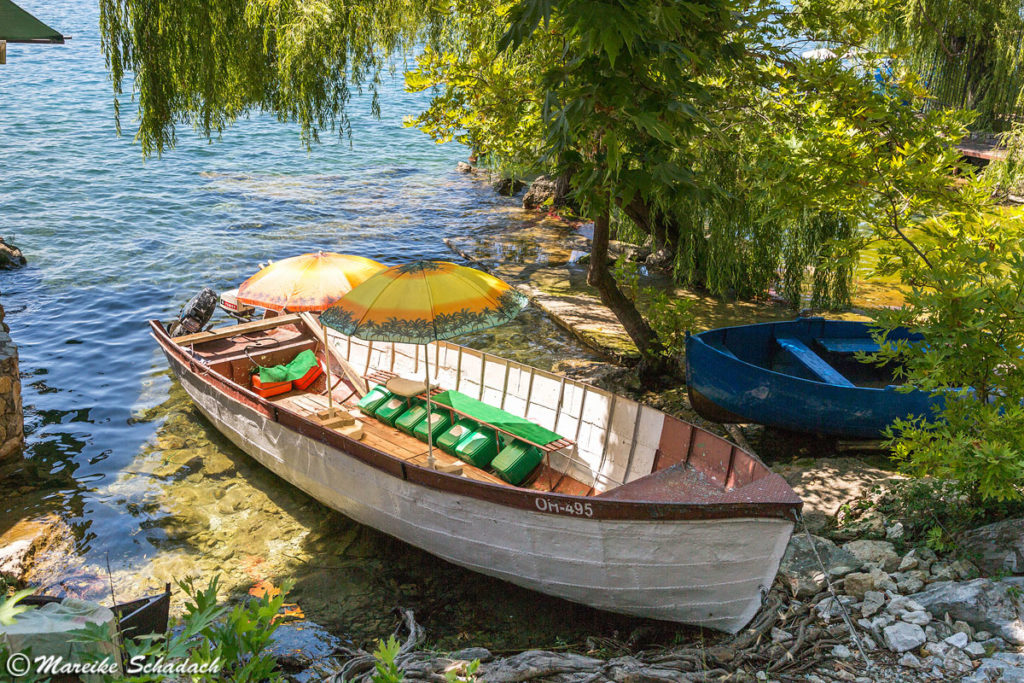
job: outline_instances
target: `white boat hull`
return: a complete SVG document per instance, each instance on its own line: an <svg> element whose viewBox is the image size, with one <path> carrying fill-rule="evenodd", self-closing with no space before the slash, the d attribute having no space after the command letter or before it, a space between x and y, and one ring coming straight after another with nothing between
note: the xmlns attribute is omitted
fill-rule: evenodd
<svg viewBox="0 0 1024 683"><path fill-rule="evenodd" d="M455 564L543 593L614 612L699 625L734 633L751 621L771 583L794 526L792 521L771 517L683 520L616 520L524 510L415 483L388 473L317 440L304 436L233 400L168 357L187 393L213 425L255 460L322 503L363 524L393 536Z"/></svg>

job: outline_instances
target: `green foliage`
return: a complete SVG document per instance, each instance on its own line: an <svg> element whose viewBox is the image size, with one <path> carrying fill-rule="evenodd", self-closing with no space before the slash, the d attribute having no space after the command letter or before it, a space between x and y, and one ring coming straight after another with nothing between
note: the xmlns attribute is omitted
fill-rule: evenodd
<svg viewBox="0 0 1024 683"><path fill-rule="evenodd" d="M219 577L214 577L205 588L197 587L192 577L177 582L188 599L180 628L168 634L125 641L126 662L134 660L151 662L163 657L165 661L184 660L196 667L218 665L220 670L215 673L192 674L191 680L206 682L258 683L280 681L282 675L275 670L277 661L265 651L279 622L277 618L291 583L286 581L274 597L269 593L259 598L250 598L243 604L230 609L217 601ZM78 639L84 642L103 642L109 638L108 631L98 625L78 631ZM132 683L144 683L166 680L164 674L141 674L122 679Z"/></svg>
<svg viewBox="0 0 1024 683"><path fill-rule="evenodd" d="M373 653L376 660L375 671L371 676L372 683L401 683L404 679L404 674L397 664L396 659L400 651L401 644L393 634L387 641L378 640L378 647Z"/></svg>
<svg viewBox="0 0 1024 683"><path fill-rule="evenodd" d="M464 671L449 670L445 672L445 677L446 683L459 683L476 681L477 679L475 675L480 665L480 660L473 660L464 667Z"/></svg>
<svg viewBox="0 0 1024 683"><path fill-rule="evenodd" d="M630 297L655 331L664 346L666 355L680 357L685 353L686 332L694 327L693 299L677 297L673 291L662 286L642 286L641 281L640 265L620 257L616 262L614 270L615 277L626 295Z"/></svg>
<svg viewBox="0 0 1024 683"><path fill-rule="evenodd" d="M1005 153L1004 157L990 162L986 167L982 177L991 189L994 197L1002 201L1007 200L1011 194L1019 195L1024 193L1024 125L1016 124L1007 132L1002 135L999 146Z"/></svg>
<svg viewBox="0 0 1024 683"><path fill-rule="evenodd" d="M345 107L353 89L368 88L376 95L379 77L396 51L410 48L423 38L424 28L439 23L435 3L406 0L247 0L208 0L165 3L152 0L100 0L102 46L111 73L115 94L120 94L128 81L138 106L139 126L136 136L145 155L160 153L175 144L177 124L185 124L210 139L239 117L254 112L270 113L282 121L298 121L306 144L318 140L321 130L349 130Z"/></svg>
<svg viewBox="0 0 1024 683"><path fill-rule="evenodd" d="M940 0L932 2L917 0L891 0L880 7L877 42L891 51L901 62L928 80L928 86L936 98L939 106L971 109L978 113L977 124L986 129L999 129L1019 118L1024 94L1024 58L1021 43L1024 32L1024 16L1019 0Z"/></svg>
<svg viewBox="0 0 1024 683"><path fill-rule="evenodd" d="M36 589L28 588L16 592L10 596L0 597L0 625L9 626L13 624L18 614L19 615L34 608L29 605L18 605L20 601L34 593Z"/></svg>
<svg viewBox="0 0 1024 683"><path fill-rule="evenodd" d="M900 521L904 526L903 543L907 545L923 544L938 552L952 552L958 550L957 539L962 532L1003 519L1024 514L1024 504L1020 501L989 501L982 505L972 504L973 492L961 482L953 480L926 479L895 480L873 490L870 503L860 514L878 514L889 523Z"/></svg>
<svg viewBox="0 0 1024 683"><path fill-rule="evenodd" d="M874 361L898 364L905 386L926 391L945 399L938 420L905 419L895 422L889 433L895 456L908 473L958 481L970 494L970 504L1021 499L1024 485L1024 356L1024 219L1020 214L988 210L982 197L976 196L976 208L917 223L912 241L886 244L879 264L883 272L895 272L912 287L902 308L878 312L877 323L883 332L900 326L924 335L926 344L886 343Z"/></svg>

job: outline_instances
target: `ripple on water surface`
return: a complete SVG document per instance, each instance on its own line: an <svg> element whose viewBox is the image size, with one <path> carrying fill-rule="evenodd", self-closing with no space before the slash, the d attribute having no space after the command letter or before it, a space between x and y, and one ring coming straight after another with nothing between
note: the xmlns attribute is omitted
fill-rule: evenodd
<svg viewBox="0 0 1024 683"><path fill-rule="evenodd" d="M131 142L132 103L122 102L127 137L116 138L110 90L99 49L97 6L88 0L24 0L22 6L74 38L65 46L8 45L8 63L0 71L0 217L31 263L20 271L0 274L3 306L20 351L28 438L26 461L4 481L10 492L0 509L0 531L22 517L53 514L61 521L51 554L35 568L33 579L56 591L106 598L108 559L118 597L127 597L186 574L220 574L231 595L240 596L259 580L296 579L295 599L308 615L360 640L390 631L392 606L413 607L441 644L469 643L519 648L619 627L626 621L545 597L455 567L333 513L252 462L204 422L166 371L166 363L148 335L145 319L170 316L200 287L232 288L264 261L319 249L357 253L391 263L418 258L454 258L441 239L506 228L519 220L514 204L451 170L465 152L455 146L438 146L400 121L425 101L392 82L385 85L383 120L370 118L368 99L352 103L353 142L333 139L306 153L294 128L258 117L241 122L211 146L182 130L178 149L144 162ZM463 338L462 342L544 368L561 358L588 356L539 312L528 310L511 325Z"/></svg>

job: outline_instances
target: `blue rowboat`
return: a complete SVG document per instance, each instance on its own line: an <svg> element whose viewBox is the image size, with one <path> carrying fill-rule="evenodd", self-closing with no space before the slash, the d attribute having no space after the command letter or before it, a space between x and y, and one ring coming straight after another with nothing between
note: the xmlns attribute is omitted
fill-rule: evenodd
<svg viewBox="0 0 1024 683"><path fill-rule="evenodd" d="M902 392L894 384L893 369L857 361L854 353L878 351L868 323L804 318L789 321L720 328L688 336L686 351L688 389L692 407L704 417L720 422L752 422L789 430L848 438L876 438L896 419L911 416L930 416L937 399L922 391ZM887 339L920 342L922 336L896 329Z"/></svg>

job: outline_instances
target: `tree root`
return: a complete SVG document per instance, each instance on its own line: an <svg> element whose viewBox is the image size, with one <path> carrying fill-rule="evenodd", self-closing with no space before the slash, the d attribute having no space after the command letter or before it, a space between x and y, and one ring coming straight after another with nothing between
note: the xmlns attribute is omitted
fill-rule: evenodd
<svg viewBox="0 0 1024 683"><path fill-rule="evenodd" d="M842 641L821 626L812 606L828 593L806 602L796 602L778 584L767 596L763 609L747 629L733 637L724 637L707 646L703 641L678 647L631 653L630 644L598 637L588 639L588 645L601 644L601 649L619 655L607 660L573 653L533 650L488 661L480 665L477 677L490 683L518 683L543 680L564 683L596 683L639 680L660 682L752 681L754 671L769 671L777 680L799 680L802 673L832 659L831 648ZM411 610L398 608L395 613L401 618L394 635L407 634L395 660L407 681L444 682L448 672L455 673L459 680L465 680L468 663L433 652L416 650L425 637ZM372 654L360 649L343 648L338 652L345 663L325 681L331 683L370 683L377 661ZM771 632L776 626L787 629L795 635L788 644L772 642Z"/></svg>

